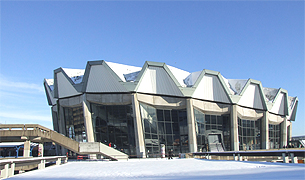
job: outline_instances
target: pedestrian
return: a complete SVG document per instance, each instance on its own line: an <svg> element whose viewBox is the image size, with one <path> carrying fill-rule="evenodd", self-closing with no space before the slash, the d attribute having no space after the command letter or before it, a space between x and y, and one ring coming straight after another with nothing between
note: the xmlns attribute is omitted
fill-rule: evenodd
<svg viewBox="0 0 305 180"><path fill-rule="evenodd" d="M168 153L168 159L173 159L172 156L173 154L171 153L173 153L171 148Z"/></svg>
<svg viewBox="0 0 305 180"><path fill-rule="evenodd" d="M111 141L109 144L109 147L111 147Z"/></svg>

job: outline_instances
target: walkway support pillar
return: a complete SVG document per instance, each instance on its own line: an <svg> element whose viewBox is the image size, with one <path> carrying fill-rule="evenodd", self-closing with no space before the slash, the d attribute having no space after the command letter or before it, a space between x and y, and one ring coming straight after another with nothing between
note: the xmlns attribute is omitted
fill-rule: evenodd
<svg viewBox="0 0 305 180"><path fill-rule="evenodd" d="M24 142L24 146L23 157L30 157L30 150L31 152L30 144L31 144L29 140L27 140Z"/></svg>

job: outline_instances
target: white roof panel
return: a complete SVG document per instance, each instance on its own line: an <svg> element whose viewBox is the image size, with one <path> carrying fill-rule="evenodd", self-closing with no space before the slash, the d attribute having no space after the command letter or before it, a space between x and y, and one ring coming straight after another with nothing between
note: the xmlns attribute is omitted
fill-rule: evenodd
<svg viewBox="0 0 305 180"><path fill-rule="evenodd" d="M134 73L140 71L141 71L142 68L141 67L137 67L133 66L120 64L111 62L107 62L105 61L110 68L118 75L123 82L126 82L127 81L124 76L124 74L129 74Z"/></svg>

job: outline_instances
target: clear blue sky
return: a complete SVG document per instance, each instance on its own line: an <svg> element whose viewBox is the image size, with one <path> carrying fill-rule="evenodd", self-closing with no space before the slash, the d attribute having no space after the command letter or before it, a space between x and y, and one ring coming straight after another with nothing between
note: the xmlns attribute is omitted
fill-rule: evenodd
<svg viewBox="0 0 305 180"><path fill-rule="evenodd" d="M52 128L50 109L47 103L43 87L43 78L53 78L53 70L60 67L84 69L88 60L103 60L142 67L145 61L152 61L163 62L181 69L191 72L207 69L218 71L227 79L246 79L250 78L261 81L264 87L287 89L290 96L298 96L299 103L296 121L293 124L293 135L305 135L304 91L304 1L249 1L195 1L191 2L173 1L162 2L156 1L149 2L135 1L130 2L88 1L1 1L1 48L0 81L0 123L36 123Z"/></svg>

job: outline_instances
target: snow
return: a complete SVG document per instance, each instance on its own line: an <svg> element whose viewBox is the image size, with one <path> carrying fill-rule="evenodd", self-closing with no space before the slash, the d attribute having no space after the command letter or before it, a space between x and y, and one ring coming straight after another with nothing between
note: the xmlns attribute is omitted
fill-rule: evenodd
<svg viewBox="0 0 305 180"><path fill-rule="evenodd" d="M202 72L203 71L196 71L198 72L193 72L188 76L184 79L184 83L188 86L186 87L192 87L196 82L199 76Z"/></svg>
<svg viewBox="0 0 305 180"><path fill-rule="evenodd" d="M75 84L78 84L82 82L83 76L85 72L85 70L83 69L74 69L66 68L62 68L65 72L71 79Z"/></svg>
<svg viewBox="0 0 305 180"><path fill-rule="evenodd" d="M80 180L84 179L118 179L122 180L127 179L167 179L184 180L195 179L197 180L206 178L209 179L273 179L281 180L282 179L305 179L305 164L294 164L272 163L265 162L233 161L216 160L196 159L177 159L179 158L171 160L163 159L131 159L127 161L111 161L71 162L63 165L48 167L42 170L36 170L13 176L9 179L18 179L23 180L38 179L49 180L54 179L58 180L65 179L76 179Z"/></svg>
<svg viewBox="0 0 305 180"><path fill-rule="evenodd" d="M133 66L121 64L110 62L106 62L109 67L118 75L123 82L129 81L125 79L124 74L130 74L136 72L141 71L142 68L140 67ZM136 78L135 76L134 80Z"/></svg>
<svg viewBox="0 0 305 180"><path fill-rule="evenodd" d="M244 87L248 80L240 79L228 79L228 81L232 90L236 93L234 94L238 94L239 95Z"/></svg>
<svg viewBox="0 0 305 180"><path fill-rule="evenodd" d="M167 65L167 66L175 77L179 83L182 87L186 87L186 84L184 83L184 79L190 75L190 73L188 72L177 68L169 65Z"/></svg>
<svg viewBox="0 0 305 180"><path fill-rule="evenodd" d="M54 89L54 79L45 79L47 84L50 88L51 91L55 90Z"/></svg>
<svg viewBox="0 0 305 180"><path fill-rule="evenodd" d="M278 89L273 88L269 88L263 87L263 91L268 101L271 102L273 101L278 92Z"/></svg>

